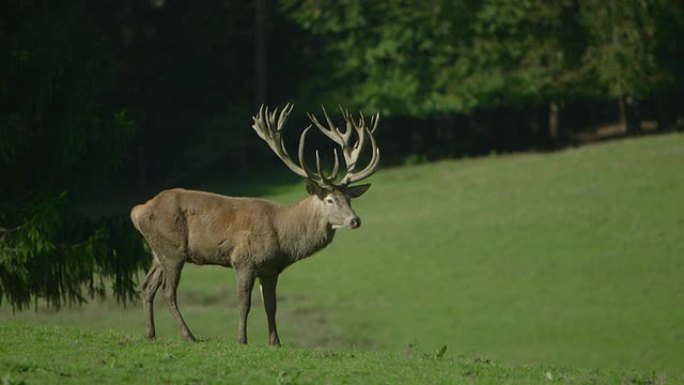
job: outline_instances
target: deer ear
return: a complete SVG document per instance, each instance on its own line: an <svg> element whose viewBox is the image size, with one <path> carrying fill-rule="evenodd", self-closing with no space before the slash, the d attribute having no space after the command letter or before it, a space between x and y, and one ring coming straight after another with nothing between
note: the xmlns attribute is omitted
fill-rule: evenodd
<svg viewBox="0 0 684 385"><path fill-rule="evenodd" d="M364 185L359 185L351 187L346 188L346 195L350 198L357 198L364 194L369 188L370 188L371 184L362 184Z"/></svg>
<svg viewBox="0 0 684 385"><path fill-rule="evenodd" d="M311 195L315 195L322 199L324 196L328 194L328 191L324 188L319 185L315 182L309 179L308 178L306 184L307 192Z"/></svg>

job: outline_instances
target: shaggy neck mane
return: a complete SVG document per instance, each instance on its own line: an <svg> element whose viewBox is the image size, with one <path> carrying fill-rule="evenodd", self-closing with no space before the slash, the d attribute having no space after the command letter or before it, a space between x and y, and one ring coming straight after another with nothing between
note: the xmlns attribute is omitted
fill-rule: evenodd
<svg viewBox="0 0 684 385"><path fill-rule="evenodd" d="M307 257L325 247L332 241L335 232L327 222L323 216L320 209L322 204L318 198L312 195L303 200L287 207L276 219L278 222L276 228L280 230L278 235L282 252L288 256L293 262Z"/></svg>

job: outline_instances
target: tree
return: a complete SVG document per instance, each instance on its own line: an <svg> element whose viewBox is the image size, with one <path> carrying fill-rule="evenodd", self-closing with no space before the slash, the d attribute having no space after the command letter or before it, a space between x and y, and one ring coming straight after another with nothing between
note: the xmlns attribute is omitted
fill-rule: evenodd
<svg viewBox="0 0 684 385"><path fill-rule="evenodd" d="M682 8L677 2L665 0L595 1L568 0L552 2L538 0L434 1L391 0L379 2L356 0L337 1L315 0L280 0L283 8L302 28L310 32L311 59L316 62L314 74L305 82L301 92L329 99L344 100L395 115L431 119L459 114L471 115L485 111L493 113L509 109L547 108L550 137L559 137L559 115L566 101L602 102L606 100L621 100L630 121L638 121L635 108L640 100L652 99L654 93L661 95L682 94L681 66L676 58L681 56Z"/></svg>
<svg viewBox="0 0 684 385"><path fill-rule="evenodd" d="M668 13L682 13L681 5L677 10L675 2L651 0L633 0L617 2L613 1L581 1L581 20L590 37L590 43L583 58L585 70L589 78L595 79L594 84L602 88L605 96L618 100L621 118L628 132L634 133L640 131L639 103L677 83L677 75L674 68L668 65L674 52L663 45L668 44L677 34L671 35L678 22ZM679 31L681 36L681 25Z"/></svg>
<svg viewBox="0 0 684 385"><path fill-rule="evenodd" d="M408 2L400 0L373 2L354 0L337 2L285 0L282 4L285 12L303 28L311 32L310 45L314 49L310 56L315 59L314 73L305 80L301 90L304 95L314 95L325 100L344 100L351 105L362 105L368 109L405 116L427 116L437 111L467 108L470 101L459 97L446 103L438 97L447 91L439 88L444 74L440 69L452 62L458 50L458 45L468 32L460 27L468 25L471 14L465 1Z"/></svg>
<svg viewBox="0 0 684 385"><path fill-rule="evenodd" d="M125 108L113 107L108 100L118 69L107 40L92 20L85 1L61 3L16 1L5 5L2 20L3 29L0 39L4 47L0 83L0 176L3 182L0 194L0 299L4 298L16 309L21 309L35 299L42 298L51 306L84 301L84 290L92 294L105 294L105 280L111 279L114 294L123 301L135 297L135 277L138 269L148 262L125 217L100 218L80 212L76 203L93 185L103 180L108 170L119 161L123 149L135 127Z"/></svg>
<svg viewBox="0 0 684 385"><path fill-rule="evenodd" d="M541 106L548 109L551 137L558 137L558 108L564 99L582 93L581 59L586 43L586 37L576 17L577 5L571 1L562 2L494 0L475 3L466 1L396 1L369 2L354 0L341 2L284 0L283 5L293 19L313 34L312 44L317 50L319 77L314 75L306 83L306 94L321 95L325 98L351 100L356 104L395 115L432 119L459 114L471 115L485 111L499 111L506 108L535 110Z"/></svg>
<svg viewBox="0 0 684 385"><path fill-rule="evenodd" d="M514 104L543 100L567 85L563 72L567 63L573 60L565 55L578 48L569 46L569 39L562 35L569 28L576 31L577 27L568 15L572 5L531 0L521 1L497 0L475 4L465 1L410 2L399 0L378 2L352 1L339 2L286 0L282 2L295 20L321 39L320 55L323 59L326 79L332 75L342 86L340 91L334 86L332 93L343 93L357 102L407 115L432 115L440 113L469 112L475 109L494 108L503 104Z"/></svg>

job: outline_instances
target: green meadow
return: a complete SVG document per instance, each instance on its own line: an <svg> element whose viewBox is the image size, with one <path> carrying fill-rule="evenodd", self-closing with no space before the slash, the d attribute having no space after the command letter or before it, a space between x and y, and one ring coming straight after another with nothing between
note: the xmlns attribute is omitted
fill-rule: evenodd
<svg viewBox="0 0 684 385"><path fill-rule="evenodd" d="M302 384L466 384L481 385L518 384L522 385L547 384L640 384L682 383L683 376L669 376L663 372L601 369L592 370L540 365L511 365L498 363L481 356L453 356L443 349L429 353L423 353L408 349L404 351L342 350L313 349L286 347L276 349L263 346L241 346L233 342L214 340L192 344L163 339L152 343L136 336L125 335L112 331L86 331L81 328L33 326L13 322L0 324L0 351L3 355L0 368L4 373L1 378L3 384L217 384L268 384L287 385Z"/></svg>
<svg viewBox="0 0 684 385"><path fill-rule="evenodd" d="M186 266L179 288L179 306L194 334L204 341L194 345L183 343L161 295L156 300L157 341L145 341L142 312L139 305L123 307L108 299L56 312L42 307L15 314L5 303L0 310L0 375L5 383L223 383L400 383L533 384L540 383L635 384L684 383L684 134L669 134L601 143L554 152L501 155L385 169L371 178L372 188L353 205L363 224L357 231L340 230L329 248L287 269L280 277L278 322L284 349L268 349L265 319L257 289L249 322L250 347L238 346L234 272L225 268ZM264 197L281 202L293 202L304 197L304 184L283 185ZM229 189L218 184L206 189L226 193Z"/></svg>

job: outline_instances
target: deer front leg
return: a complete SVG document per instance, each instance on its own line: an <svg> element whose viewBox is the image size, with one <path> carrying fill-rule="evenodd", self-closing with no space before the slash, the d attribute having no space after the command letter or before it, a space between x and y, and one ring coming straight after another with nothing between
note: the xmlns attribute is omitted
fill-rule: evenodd
<svg viewBox="0 0 684 385"><path fill-rule="evenodd" d="M278 334L276 324L276 309L277 307L276 290L278 275L268 277L259 277L261 288L261 292L268 323L269 339L269 345L280 347L281 345Z"/></svg>
<svg viewBox="0 0 684 385"><path fill-rule="evenodd" d="M239 319L238 340L240 344L247 344L247 319L251 305L251 294L255 280L255 273L250 269L242 269L236 270L237 276L237 292L239 311Z"/></svg>

